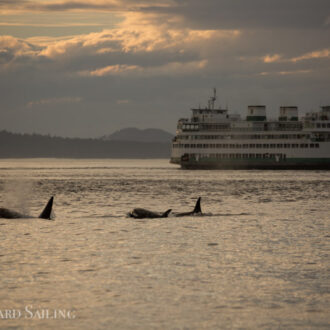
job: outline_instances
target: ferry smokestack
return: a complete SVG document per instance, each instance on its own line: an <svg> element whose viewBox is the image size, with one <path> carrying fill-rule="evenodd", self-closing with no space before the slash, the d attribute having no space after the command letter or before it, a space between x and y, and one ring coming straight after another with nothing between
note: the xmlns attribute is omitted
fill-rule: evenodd
<svg viewBox="0 0 330 330"><path fill-rule="evenodd" d="M281 106L280 108L279 121L298 121L298 107L296 106Z"/></svg>
<svg viewBox="0 0 330 330"><path fill-rule="evenodd" d="M247 121L266 121L266 106L262 105L250 105L252 106L248 106Z"/></svg>

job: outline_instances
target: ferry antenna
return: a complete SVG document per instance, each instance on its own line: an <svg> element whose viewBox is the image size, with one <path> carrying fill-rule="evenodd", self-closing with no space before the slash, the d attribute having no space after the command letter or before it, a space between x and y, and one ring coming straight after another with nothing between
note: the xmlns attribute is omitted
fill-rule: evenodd
<svg viewBox="0 0 330 330"><path fill-rule="evenodd" d="M213 88L213 95L214 96L210 97L209 103L209 107L210 109L214 109L216 98L217 100L216 93L216 88Z"/></svg>

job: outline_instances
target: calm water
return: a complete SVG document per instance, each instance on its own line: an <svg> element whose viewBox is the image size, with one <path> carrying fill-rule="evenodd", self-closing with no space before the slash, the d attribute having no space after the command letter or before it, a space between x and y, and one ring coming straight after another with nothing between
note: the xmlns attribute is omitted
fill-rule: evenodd
<svg viewBox="0 0 330 330"><path fill-rule="evenodd" d="M55 196L55 221L36 219L0 220L0 310L13 309L22 313L14 319L0 319L0 328L95 329L330 329L330 273L329 242L330 171L183 171L163 160L38 160L0 160L0 205L38 215L51 195ZM159 212L171 208L175 211L191 211L198 196L202 196L202 210L209 215L202 217L194 217L141 220L128 219L125 214L135 207L145 207ZM53 316L59 310L66 315ZM44 313L47 309L50 314L48 320Z"/></svg>

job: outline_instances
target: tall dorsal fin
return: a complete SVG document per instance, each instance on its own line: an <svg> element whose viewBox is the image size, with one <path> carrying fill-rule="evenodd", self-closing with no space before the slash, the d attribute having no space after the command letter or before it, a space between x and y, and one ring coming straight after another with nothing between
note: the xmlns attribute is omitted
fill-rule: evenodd
<svg viewBox="0 0 330 330"><path fill-rule="evenodd" d="M168 209L168 210L164 212L161 216L163 218L168 217L169 213L173 210L172 209Z"/></svg>
<svg viewBox="0 0 330 330"><path fill-rule="evenodd" d="M199 197L196 203L195 208L194 207L193 213L202 213L200 202L201 202L201 197Z"/></svg>
<svg viewBox="0 0 330 330"><path fill-rule="evenodd" d="M53 195L48 202L44 209L40 215L39 218L46 219L50 220L51 219L51 215L53 203L53 198L54 200Z"/></svg>

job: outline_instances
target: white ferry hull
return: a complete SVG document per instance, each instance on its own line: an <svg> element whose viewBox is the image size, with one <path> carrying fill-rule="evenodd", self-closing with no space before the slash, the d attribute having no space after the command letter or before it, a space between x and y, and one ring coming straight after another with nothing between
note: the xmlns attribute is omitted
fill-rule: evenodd
<svg viewBox="0 0 330 330"><path fill-rule="evenodd" d="M253 169L286 170L290 169L311 170L330 170L330 158L318 158L314 159L306 158L295 158L277 161L272 159L227 159L219 160L215 158L209 157L210 158L198 159L200 160L192 159L182 161L175 159L171 159L171 163L182 165L181 166L182 169L227 169L232 170Z"/></svg>

